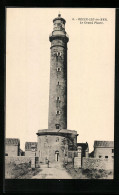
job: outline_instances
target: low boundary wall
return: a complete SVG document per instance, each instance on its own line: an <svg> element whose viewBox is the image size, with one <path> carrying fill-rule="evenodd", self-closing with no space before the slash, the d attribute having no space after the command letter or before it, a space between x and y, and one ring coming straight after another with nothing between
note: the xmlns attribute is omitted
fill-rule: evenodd
<svg viewBox="0 0 119 195"><path fill-rule="evenodd" d="M112 159L108 159L94 158L89 158L83 157L82 162L82 168L85 169L96 169L100 170L98 169L109 170L113 170L114 168L114 160Z"/></svg>
<svg viewBox="0 0 119 195"><path fill-rule="evenodd" d="M21 156L11 157L5 156L5 163L13 163L14 162L16 164L29 163L31 161L31 157Z"/></svg>

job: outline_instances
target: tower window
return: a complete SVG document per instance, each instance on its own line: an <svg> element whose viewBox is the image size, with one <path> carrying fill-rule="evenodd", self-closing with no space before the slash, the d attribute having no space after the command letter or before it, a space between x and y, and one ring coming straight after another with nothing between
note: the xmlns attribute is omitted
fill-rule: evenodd
<svg viewBox="0 0 119 195"><path fill-rule="evenodd" d="M59 110L55 112L57 113L55 114L58 114L59 116L60 112Z"/></svg>
<svg viewBox="0 0 119 195"><path fill-rule="evenodd" d="M60 128L60 124L57 124L55 125L57 130L58 129Z"/></svg>
<svg viewBox="0 0 119 195"><path fill-rule="evenodd" d="M62 52L56 52L55 55L58 56L62 56ZM60 44L60 41L59 42Z"/></svg>
<svg viewBox="0 0 119 195"><path fill-rule="evenodd" d="M56 100L60 100L60 97L57 97Z"/></svg>
<svg viewBox="0 0 119 195"><path fill-rule="evenodd" d="M105 158L108 158L108 156L105 156Z"/></svg>
<svg viewBox="0 0 119 195"><path fill-rule="evenodd" d="M60 82L58 82L58 87L60 84Z"/></svg>
<svg viewBox="0 0 119 195"><path fill-rule="evenodd" d="M114 153L114 149L112 149L112 153Z"/></svg>
<svg viewBox="0 0 119 195"><path fill-rule="evenodd" d="M61 70L61 68L57 68L57 71L60 72Z"/></svg>
<svg viewBox="0 0 119 195"><path fill-rule="evenodd" d="M100 158L103 156L99 155L99 159Z"/></svg>

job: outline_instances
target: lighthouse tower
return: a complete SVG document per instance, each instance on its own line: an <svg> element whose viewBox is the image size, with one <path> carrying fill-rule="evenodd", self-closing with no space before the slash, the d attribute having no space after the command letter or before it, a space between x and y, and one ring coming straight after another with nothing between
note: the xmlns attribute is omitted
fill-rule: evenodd
<svg viewBox="0 0 119 195"><path fill-rule="evenodd" d="M48 129L67 129L67 43L69 40L69 39L65 30L65 25L66 21L62 18L60 14L59 13L58 17L53 20L53 31L50 36L49 39L51 43L51 47L50 48L51 52L50 71L50 84L49 103L49 112L48 125Z"/></svg>
<svg viewBox="0 0 119 195"><path fill-rule="evenodd" d="M65 30L65 25L66 21L62 18L60 14L53 21L53 30L50 36L49 37L50 43L51 41L50 54L50 77L49 98L49 102L48 125L48 129L46 129L38 130L37 135L38 141L38 145L37 152L39 159L39 163L45 163L47 159L50 161L50 165L63 164L67 162L68 160L68 150L73 151L77 149L77 135L78 137L77 131L67 129L67 44L69 40L68 36Z"/></svg>

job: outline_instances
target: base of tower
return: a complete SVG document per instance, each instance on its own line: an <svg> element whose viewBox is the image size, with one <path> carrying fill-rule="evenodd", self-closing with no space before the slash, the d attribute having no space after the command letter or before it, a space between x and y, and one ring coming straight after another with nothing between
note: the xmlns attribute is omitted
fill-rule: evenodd
<svg viewBox="0 0 119 195"><path fill-rule="evenodd" d="M38 130L37 135L38 141L38 145L37 152L39 159L39 164L42 163L47 163L49 160L50 164L53 164L58 163L62 165L68 162L68 151L76 151L77 149L77 135L78 137L77 131L73 130L61 129L41 129L43 130Z"/></svg>

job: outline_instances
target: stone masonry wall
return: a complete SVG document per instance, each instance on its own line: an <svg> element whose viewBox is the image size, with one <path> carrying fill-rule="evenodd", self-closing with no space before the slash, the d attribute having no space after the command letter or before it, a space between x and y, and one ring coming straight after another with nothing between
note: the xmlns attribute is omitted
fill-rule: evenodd
<svg viewBox="0 0 119 195"><path fill-rule="evenodd" d="M16 164L28 163L32 160L31 159L30 157L21 156L11 157L7 156L5 157L5 161L6 165L8 163L13 163L14 162Z"/></svg>
<svg viewBox="0 0 119 195"><path fill-rule="evenodd" d="M5 148L5 153L9 156L18 156L19 154L18 150L19 150L18 146L16 145L17 146L11 145L6 145Z"/></svg>
<svg viewBox="0 0 119 195"><path fill-rule="evenodd" d="M64 162L66 156L68 159L68 138L66 138L62 136L54 136L48 135L46 136L38 136L38 151L39 161L41 162L45 162L46 157L50 162L55 162L56 160L56 153L57 151L59 152L58 159L59 163Z"/></svg>
<svg viewBox="0 0 119 195"><path fill-rule="evenodd" d="M31 157L32 155L32 151L30 150L26 150L25 153L26 158L27 157ZM35 156L38 157L38 152L36 150Z"/></svg>
<svg viewBox="0 0 119 195"><path fill-rule="evenodd" d="M50 73L50 86L49 105L49 111L48 128L50 129L54 129L57 127L54 125L59 124L61 129L66 129L67 127L67 46L65 46L65 48L58 46L56 46L51 48L51 52ZM56 54L57 52L61 53L61 56L57 56ZM56 113L59 109L60 113L61 114L56 114ZM62 70L58 71L57 72L57 68L59 68ZM58 40L57 39L55 44L57 45ZM61 100L57 100L57 97L61 98L59 99Z"/></svg>
<svg viewBox="0 0 119 195"><path fill-rule="evenodd" d="M98 169L109 170L113 170L114 162L114 160L112 159L107 159L93 158L89 158L83 157L82 164L82 168L85 169L96 169L100 170Z"/></svg>
<svg viewBox="0 0 119 195"><path fill-rule="evenodd" d="M115 148L106 148L102 147L104 148L99 147L101 148L98 147L94 149L94 158L100 158L98 157L103 158L107 158L105 157L113 159L114 158L114 154L113 149Z"/></svg>
<svg viewBox="0 0 119 195"><path fill-rule="evenodd" d="M53 20L53 30L51 35L49 38L51 45L50 50L51 48L50 68L50 81L49 100L49 108L48 125L48 129L67 129L67 45L68 39L67 35L65 31L65 20L60 17Z"/></svg>

